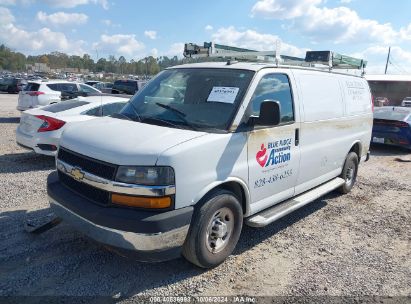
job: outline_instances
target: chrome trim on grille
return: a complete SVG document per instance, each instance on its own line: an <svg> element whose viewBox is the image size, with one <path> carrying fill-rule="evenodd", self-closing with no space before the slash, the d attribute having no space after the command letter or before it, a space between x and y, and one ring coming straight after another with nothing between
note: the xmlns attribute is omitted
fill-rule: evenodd
<svg viewBox="0 0 411 304"><path fill-rule="evenodd" d="M175 194L175 185L163 186L153 186L130 184L108 180L82 170L78 167L68 164L62 160L56 159L56 167L59 171L68 175L77 181L82 182L89 185L106 191L111 192L133 195L152 196L163 196ZM73 169L76 174L72 174ZM82 174L78 174L79 170Z"/></svg>

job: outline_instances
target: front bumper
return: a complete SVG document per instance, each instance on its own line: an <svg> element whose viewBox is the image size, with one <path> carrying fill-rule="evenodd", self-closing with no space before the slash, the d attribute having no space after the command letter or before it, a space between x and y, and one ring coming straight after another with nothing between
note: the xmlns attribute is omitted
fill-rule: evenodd
<svg viewBox="0 0 411 304"><path fill-rule="evenodd" d="M54 171L48 176L47 187L51 207L53 212L76 230L101 243L124 250L134 252L133 256L142 261L159 261L172 259L178 257L181 253L181 249L187 235L193 211L193 206L161 213L128 208L110 207L103 207L77 194L60 183L57 175Z"/></svg>

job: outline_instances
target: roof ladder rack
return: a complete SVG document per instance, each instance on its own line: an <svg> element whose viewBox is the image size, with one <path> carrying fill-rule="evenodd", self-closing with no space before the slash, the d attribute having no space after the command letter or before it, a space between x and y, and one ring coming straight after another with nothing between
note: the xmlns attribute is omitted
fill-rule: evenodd
<svg viewBox="0 0 411 304"><path fill-rule="evenodd" d="M204 46L200 46L196 44L190 43L186 43L184 49L183 57L190 58L201 58L206 57L213 58L220 58L243 59L260 60L269 62L271 61L275 61L276 51L257 51L248 49L229 46L217 44L204 42Z"/></svg>
<svg viewBox="0 0 411 304"><path fill-rule="evenodd" d="M310 62L316 64L328 65L330 70L335 69L359 69L364 70L367 64L367 61L344 55L335 52L329 51L307 51L305 59L306 62Z"/></svg>
<svg viewBox="0 0 411 304"><path fill-rule="evenodd" d="M334 69L354 69L361 70L362 74L366 74L364 70L367 64L367 61L344 55L330 51L307 51L305 58L296 57L279 54L279 43L277 43L276 51L259 51L248 49L218 44L214 44L213 42L204 42L203 47L193 43L186 43L184 49L183 57L190 58L202 58L206 57L213 58L227 58L229 59L228 63L239 60L244 60L261 62L272 62L277 65L288 65L295 66L310 67L322 69L327 68L330 72Z"/></svg>

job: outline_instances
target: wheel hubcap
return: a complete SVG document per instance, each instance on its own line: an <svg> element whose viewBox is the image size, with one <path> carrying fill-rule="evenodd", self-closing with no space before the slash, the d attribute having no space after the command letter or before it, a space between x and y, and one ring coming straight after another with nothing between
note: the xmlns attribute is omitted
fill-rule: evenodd
<svg viewBox="0 0 411 304"><path fill-rule="evenodd" d="M354 175L355 169L353 166L351 166L347 168L346 177L346 183L348 186L351 185L354 179Z"/></svg>
<svg viewBox="0 0 411 304"><path fill-rule="evenodd" d="M234 225L234 217L233 213L230 209L226 208L221 208L214 214L209 223L207 231L207 243L206 241L207 249L212 253L217 253L223 250L227 245L233 231Z"/></svg>

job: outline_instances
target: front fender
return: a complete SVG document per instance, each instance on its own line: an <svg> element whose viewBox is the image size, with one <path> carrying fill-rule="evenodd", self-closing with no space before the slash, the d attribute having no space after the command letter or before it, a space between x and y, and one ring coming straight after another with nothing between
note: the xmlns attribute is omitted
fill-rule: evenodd
<svg viewBox="0 0 411 304"><path fill-rule="evenodd" d="M205 187L201 189L192 201L193 205L197 204L206 194L224 184L230 182L234 182L238 184L242 189L245 195L245 201L243 205L245 206L245 211L244 216L248 216L250 212L250 194L247 183L241 179L237 177L228 177L226 180L222 181L216 181L209 184Z"/></svg>

